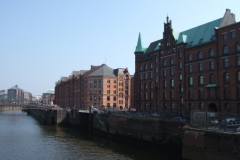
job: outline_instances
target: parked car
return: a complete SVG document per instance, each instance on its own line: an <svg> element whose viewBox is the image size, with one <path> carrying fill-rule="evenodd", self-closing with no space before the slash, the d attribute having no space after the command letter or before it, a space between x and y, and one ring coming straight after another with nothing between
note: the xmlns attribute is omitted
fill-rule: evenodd
<svg viewBox="0 0 240 160"><path fill-rule="evenodd" d="M221 123L221 126L224 126L225 125L225 121L226 119L226 125L231 124L231 122L235 121L237 119L235 118L228 118L224 119L223 119Z"/></svg>
<svg viewBox="0 0 240 160"><path fill-rule="evenodd" d="M220 122L216 119L210 119L210 123L213 124L218 124Z"/></svg>
<svg viewBox="0 0 240 160"><path fill-rule="evenodd" d="M178 121L187 121L182 117L173 117L173 120Z"/></svg>
<svg viewBox="0 0 240 160"><path fill-rule="evenodd" d="M240 132L240 126L235 130L238 132Z"/></svg>

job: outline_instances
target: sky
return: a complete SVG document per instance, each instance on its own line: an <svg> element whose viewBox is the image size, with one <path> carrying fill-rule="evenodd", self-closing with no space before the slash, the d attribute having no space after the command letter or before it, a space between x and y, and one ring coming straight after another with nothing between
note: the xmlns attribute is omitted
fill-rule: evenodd
<svg viewBox="0 0 240 160"><path fill-rule="evenodd" d="M124 68L128 67L129 72L133 75L135 71L135 60L134 53L137 43L139 31L141 34L143 47L147 47L151 42L162 39L164 22L166 22L167 15L172 22L173 31L180 32L222 17L228 7L236 17L236 21L239 22L240 12L240 0L234 0L229 1L223 0L203 0L199 1L185 0L166 0L168 1L157 0L64 0L0 0L0 90L6 90L17 84L22 89L35 95L40 95L50 89L54 89L57 81L63 76L68 76L72 74L72 71L89 70L91 65L98 65L105 64L113 69L118 68Z"/></svg>

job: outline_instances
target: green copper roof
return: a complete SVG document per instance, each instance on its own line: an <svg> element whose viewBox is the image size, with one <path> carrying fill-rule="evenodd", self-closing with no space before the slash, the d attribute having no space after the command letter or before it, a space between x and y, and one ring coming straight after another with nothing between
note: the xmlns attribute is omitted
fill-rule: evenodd
<svg viewBox="0 0 240 160"><path fill-rule="evenodd" d="M143 45L142 47L141 37L141 33L139 33L138 41L137 44L135 52L143 52L144 50Z"/></svg>
<svg viewBox="0 0 240 160"><path fill-rule="evenodd" d="M212 35L216 35L215 34L214 28L219 26L220 22L221 22L222 18L215 20L207 23L190 29L185 31L181 32L177 35L177 33L173 33L175 39L176 38L177 42L176 44L185 43L189 44L185 47L188 48L189 48L193 46L200 45L200 44L210 42L211 40Z"/></svg>

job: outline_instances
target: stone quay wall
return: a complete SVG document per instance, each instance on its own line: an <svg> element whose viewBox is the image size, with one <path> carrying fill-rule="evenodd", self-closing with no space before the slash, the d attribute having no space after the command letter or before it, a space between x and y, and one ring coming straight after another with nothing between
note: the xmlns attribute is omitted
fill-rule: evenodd
<svg viewBox="0 0 240 160"><path fill-rule="evenodd" d="M53 110L37 109L27 109L27 113L31 115L41 122L41 123L48 124L57 124L64 123L66 122L67 112L66 110Z"/></svg>
<svg viewBox="0 0 240 160"><path fill-rule="evenodd" d="M194 160L211 159L225 160L226 159L231 160L235 160L240 159L240 133L222 132L207 130L195 129L187 127L184 127L183 136L183 141L182 154L184 159Z"/></svg>

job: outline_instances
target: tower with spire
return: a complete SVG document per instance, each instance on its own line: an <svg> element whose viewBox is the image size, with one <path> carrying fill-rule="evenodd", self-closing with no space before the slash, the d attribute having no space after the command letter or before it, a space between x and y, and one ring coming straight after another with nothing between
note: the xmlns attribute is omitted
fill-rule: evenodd
<svg viewBox="0 0 240 160"><path fill-rule="evenodd" d="M142 45L141 34L140 32L139 34L137 44L136 49L134 53L135 53L135 62L137 62L142 56L144 52L144 49Z"/></svg>

